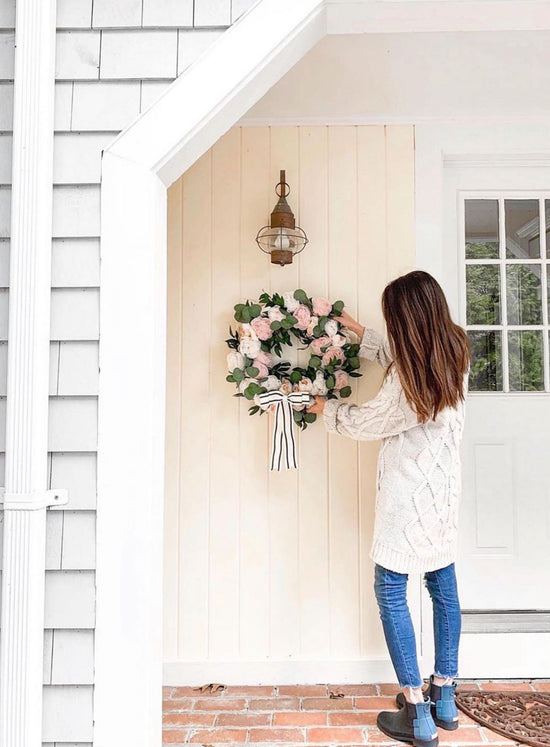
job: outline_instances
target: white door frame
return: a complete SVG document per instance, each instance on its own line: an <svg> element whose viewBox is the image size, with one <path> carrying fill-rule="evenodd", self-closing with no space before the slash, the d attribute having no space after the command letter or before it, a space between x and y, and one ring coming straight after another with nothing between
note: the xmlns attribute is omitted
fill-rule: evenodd
<svg viewBox="0 0 550 747"><path fill-rule="evenodd" d="M488 5L484 0L464 4L461 0L448 0L437 7L429 0L299 0L260 0L163 93L157 102L120 135L104 153L102 167L101 216L101 269L97 529L97 606L95 644L94 745L104 747L116 742L131 743L136 747L161 744L162 589L162 533L164 457L166 258L166 189L327 33L364 33L461 30L534 29L550 27L550 0L495 0ZM120 719L120 712L132 713L131 719Z"/></svg>
<svg viewBox="0 0 550 747"><path fill-rule="evenodd" d="M434 274L448 293L452 314L458 320L463 299L454 293L457 272L461 279L464 271L460 263L455 241L450 241L445 231L446 188L445 169L459 166L463 168L484 166L490 169L521 167L524 181L527 169L548 168L550 164L550 143L548 139L548 124L501 124L457 125L435 124L417 125L415 129L416 237L417 244L416 259L417 267ZM468 670L465 676L492 677L525 676L521 666L507 664L497 652L475 672ZM421 645L424 662L433 661L432 609L428 595L424 593L422 605L422 624ZM473 650L479 649L480 654L489 642L477 635ZM530 187L528 179L525 183L515 185L516 189ZM447 244L452 254L445 260L445 248ZM524 636L527 645L527 637L532 634L515 634ZM542 187L531 183L531 188Z"/></svg>

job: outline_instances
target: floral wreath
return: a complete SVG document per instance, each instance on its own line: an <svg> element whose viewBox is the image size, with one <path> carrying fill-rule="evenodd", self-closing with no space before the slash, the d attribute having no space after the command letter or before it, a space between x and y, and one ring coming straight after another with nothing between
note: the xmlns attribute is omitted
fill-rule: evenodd
<svg viewBox="0 0 550 747"><path fill-rule="evenodd" d="M349 397L351 393L350 378L360 377L359 344L350 341L349 332L335 317L341 315L345 304L341 300L331 303L322 297L310 298L302 288L293 292L268 294L264 291L257 302L248 301L234 305L234 317L238 324L235 332L229 327L230 337L226 342L230 349L227 357L228 373L226 380L235 384L239 391L235 396L245 398L253 403L249 409L249 415L262 414L282 395L289 400L294 421L303 429L316 420L317 415L305 411L314 395L324 396L329 399ZM283 345L293 346L293 336L306 349L312 351L306 366L291 366L290 362L281 359ZM265 395L280 391L279 395ZM289 396L300 392L303 396Z"/></svg>

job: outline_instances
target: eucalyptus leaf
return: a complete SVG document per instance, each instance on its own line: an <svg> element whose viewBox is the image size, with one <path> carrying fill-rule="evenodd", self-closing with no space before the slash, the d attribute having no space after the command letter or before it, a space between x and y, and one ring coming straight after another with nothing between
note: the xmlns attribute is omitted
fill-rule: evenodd
<svg viewBox="0 0 550 747"><path fill-rule="evenodd" d="M235 368L232 372L233 379L237 382L241 382L244 378L245 376L243 370L239 369L240 368Z"/></svg>
<svg viewBox="0 0 550 747"><path fill-rule="evenodd" d="M257 377L259 373L259 369L257 367L253 366L248 366L246 369L246 373L249 377L253 378Z"/></svg>
<svg viewBox="0 0 550 747"><path fill-rule="evenodd" d="M328 389L333 389L335 385L335 378L333 374L330 374L326 379L326 385Z"/></svg>
<svg viewBox="0 0 550 747"><path fill-rule="evenodd" d="M310 358L309 362L309 366L316 369L320 367L322 362L322 359L318 356L313 354Z"/></svg>
<svg viewBox="0 0 550 747"><path fill-rule="evenodd" d="M346 386L339 390L340 397L345 398L350 396L352 391L350 386Z"/></svg>
<svg viewBox="0 0 550 747"><path fill-rule="evenodd" d="M304 415L304 419L306 423L310 424L316 421L317 417L318 416L314 413L305 412Z"/></svg>
<svg viewBox="0 0 550 747"><path fill-rule="evenodd" d="M302 376L300 371L294 370L290 375L290 381L293 383L297 383L301 380Z"/></svg>

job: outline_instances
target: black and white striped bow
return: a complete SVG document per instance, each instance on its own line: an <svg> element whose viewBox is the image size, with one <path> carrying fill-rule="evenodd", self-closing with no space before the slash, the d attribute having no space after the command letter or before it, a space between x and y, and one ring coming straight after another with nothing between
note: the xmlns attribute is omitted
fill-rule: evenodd
<svg viewBox="0 0 550 747"><path fill-rule="evenodd" d="M258 394L260 405L264 410L275 404L275 417L273 429L271 457L271 464L270 469L280 471L282 462L287 469L297 468L296 447L293 429L293 405L309 405L312 399L310 394L306 392L293 392L287 395L277 390Z"/></svg>

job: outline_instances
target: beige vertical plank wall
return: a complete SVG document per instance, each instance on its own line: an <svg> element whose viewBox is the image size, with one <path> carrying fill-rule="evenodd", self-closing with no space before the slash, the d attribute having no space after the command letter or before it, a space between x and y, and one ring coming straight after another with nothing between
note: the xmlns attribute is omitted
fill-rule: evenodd
<svg viewBox="0 0 550 747"><path fill-rule="evenodd" d="M165 662L219 661L360 660L386 656L372 585L372 563L368 556L372 532L378 442L358 443L339 436L328 436L320 421L299 436L299 471L269 473L269 417L249 417L246 404L225 381L226 338L234 303L257 298L263 289L282 292L302 286L310 295L326 295L333 301L341 297L364 324L383 330L379 299L386 281L414 267L414 139L413 126L234 127L169 189L167 437L165 575ZM280 168L285 168L291 189L289 202L311 242L290 267L275 267L254 243L257 230L268 221ZM362 362L363 378L356 381L352 401L360 402L375 395L383 373L374 363Z"/></svg>

